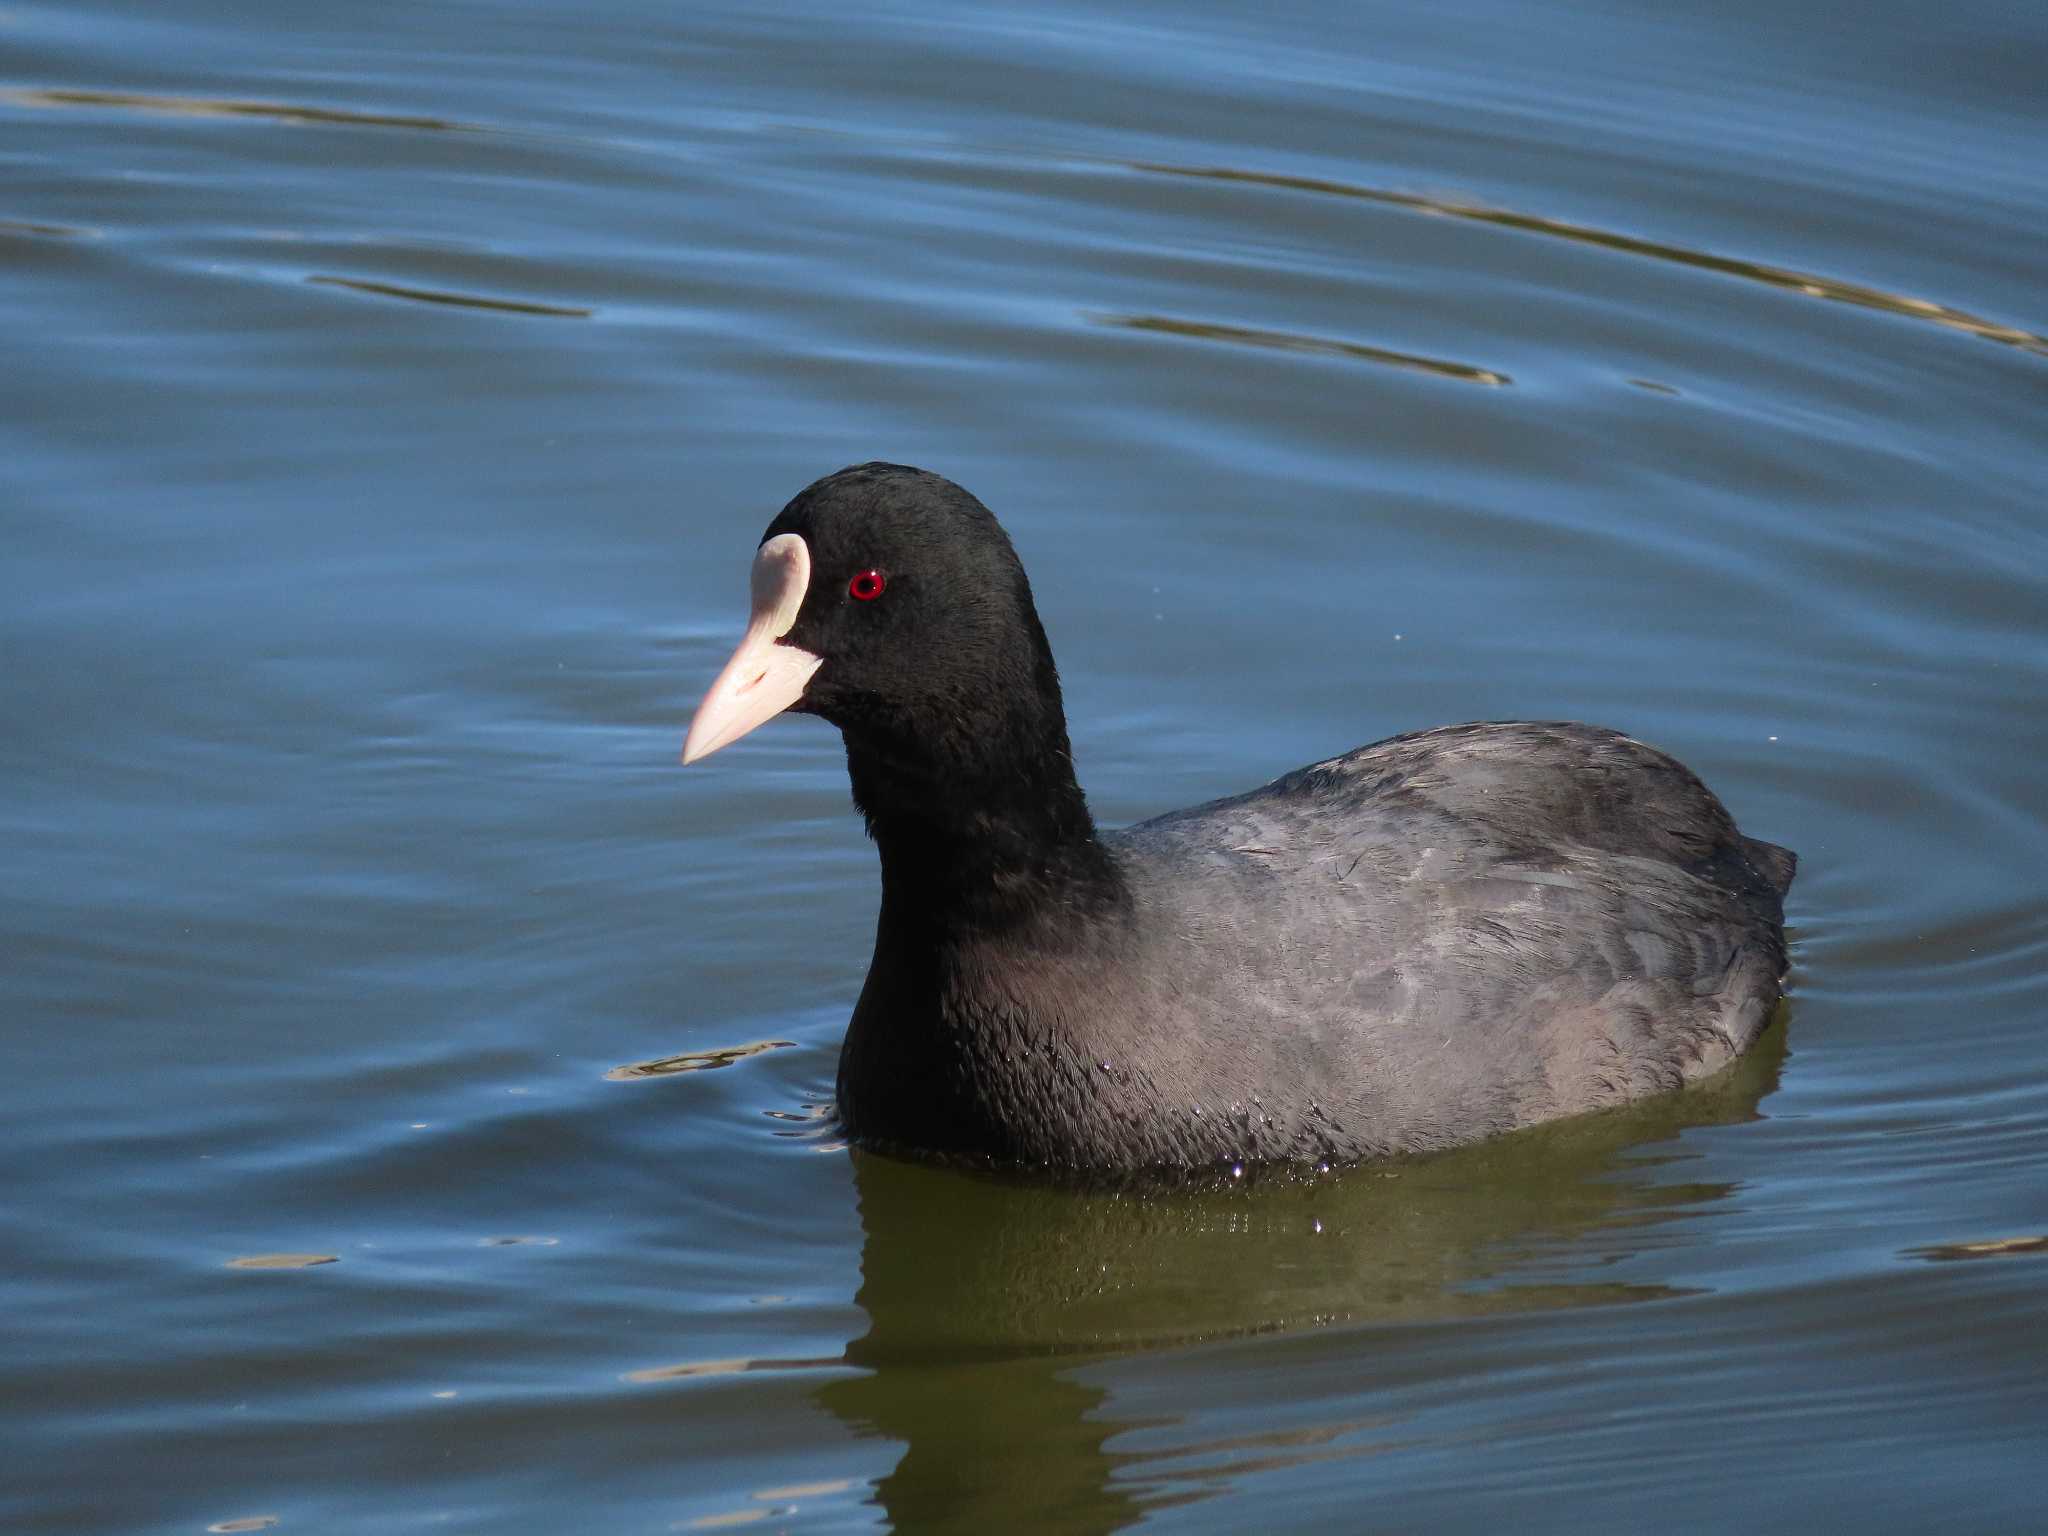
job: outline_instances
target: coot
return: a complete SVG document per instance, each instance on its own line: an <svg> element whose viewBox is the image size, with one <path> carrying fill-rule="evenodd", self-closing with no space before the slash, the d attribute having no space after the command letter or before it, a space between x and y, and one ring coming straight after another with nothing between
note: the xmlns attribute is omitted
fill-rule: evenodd
<svg viewBox="0 0 2048 1536"><path fill-rule="evenodd" d="M995 517L961 486L913 467L871 462L822 478L793 499L767 528L753 566L751 622L691 723L683 756L692 763L789 708L822 716L843 732L854 799L880 852L882 894L874 956L841 1051L836 1108L852 1138L901 1150L1106 1173L1230 1162L1348 1161L1449 1146L1682 1086L1718 1069L1751 1044L1771 1019L1787 966L1781 902L1796 865L1791 851L1741 835L1717 797L1672 757L1617 732L1575 723L1482 722L1401 735L1289 773L1262 788L1101 834L1077 783L1054 662L1021 565Z"/></svg>

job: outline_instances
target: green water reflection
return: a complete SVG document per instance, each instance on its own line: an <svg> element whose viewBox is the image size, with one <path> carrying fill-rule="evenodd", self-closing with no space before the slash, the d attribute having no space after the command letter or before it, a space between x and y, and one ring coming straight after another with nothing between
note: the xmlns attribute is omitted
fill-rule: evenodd
<svg viewBox="0 0 2048 1536"><path fill-rule="evenodd" d="M1746 1059L1701 1088L1614 1112L1547 1126L1439 1157L1355 1169L1335 1176L1185 1192L1079 1191L1003 1184L959 1172L855 1154L864 1243L859 1303L871 1324L845 1355L867 1373L821 1383L817 1400L858 1432L903 1442L904 1455L877 1487L894 1529L1113 1531L1139 1517L1138 1487L1115 1476L1122 1457L1107 1442L1131 1426L1104 1413L1105 1392L1077 1377L1075 1366L1120 1353L1270 1331L1442 1320L1461 1316L1653 1300L1678 1294L1665 1285L1583 1280L1592 1244L1603 1261L1647 1247L1656 1228L1732 1193L1729 1183L1677 1181L1661 1170L1683 1154L1668 1144L1686 1129L1752 1120L1777 1082L1786 1047L1782 1020Z"/></svg>

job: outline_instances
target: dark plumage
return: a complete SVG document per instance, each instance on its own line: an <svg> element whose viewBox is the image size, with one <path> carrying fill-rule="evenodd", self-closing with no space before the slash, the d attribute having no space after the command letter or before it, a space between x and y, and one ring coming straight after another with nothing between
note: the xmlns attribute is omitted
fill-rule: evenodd
<svg viewBox="0 0 2048 1536"><path fill-rule="evenodd" d="M1477 723L1399 736L1293 772L1260 789L1099 836L1076 783L1055 668L1020 562L990 512L951 481L908 467L868 463L817 481L769 526L756 572L756 626L698 715L685 756L710 752L779 708L754 672L793 666L784 701L842 729L854 797L881 852L882 898L874 958L842 1048L837 1110L854 1138L906 1149L1089 1170L1185 1167L1232 1160L1337 1161L1443 1147L1680 1086L1730 1062L1768 1023L1787 964L1780 903L1796 864L1790 851L1742 836L1714 794L1673 758L1616 732L1572 723ZM864 571L886 583L871 601L848 589Z"/></svg>

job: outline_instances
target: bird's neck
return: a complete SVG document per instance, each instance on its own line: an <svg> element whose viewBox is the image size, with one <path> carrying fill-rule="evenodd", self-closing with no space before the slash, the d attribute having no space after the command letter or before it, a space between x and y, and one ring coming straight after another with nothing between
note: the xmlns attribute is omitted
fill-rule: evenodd
<svg viewBox="0 0 2048 1536"><path fill-rule="evenodd" d="M1131 897L1109 851L1099 840L1060 740L1058 756L1017 760L1006 775L951 759L941 777L848 746L854 790L881 853L882 895L873 962L842 1049L836 1092L841 1123L856 1140L1007 1161L1044 1162L1061 1153L1023 1106L1071 1100L1076 1082L1090 1087L1095 1058L1075 1001L1101 996L1130 930ZM1071 1131L1085 1104L1055 1122Z"/></svg>
<svg viewBox="0 0 2048 1536"><path fill-rule="evenodd" d="M942 759L892 751L887 744L848 740L848 764L854 797L866 818L881 859L883 930L903 944L948 946L1006 934L1038 948L1072 927L1085 927L1128 904L1116 867L1101 841L1074 773L1064 728L1035 742L984 740L980 751L949 753Z"/></svg>
<svg viewBox="0 0 2048 1536"><path fill-rule="evenodd" d="M858 1140L1009 1160L1044 1161L1058 1153L1021 1105L1054 1101L1090 1076L1088 1042L1077 1038L1076 998L1098 996L1131 929L1132 897L1110 852L1099 839L1074 772L1057 693L1050 688L1005 696L1001 713L970 699L895 721L870 715L844 731L853 793L881 853L882 897L873 962L842 1049L836 1096L841 1123Z"/></svg>

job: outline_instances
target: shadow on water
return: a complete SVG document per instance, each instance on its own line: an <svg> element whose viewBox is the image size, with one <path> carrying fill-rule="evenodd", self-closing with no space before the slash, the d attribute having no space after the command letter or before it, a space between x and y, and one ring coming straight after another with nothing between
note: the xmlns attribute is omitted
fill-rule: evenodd
<svg viewBox="0 0 2048 1536"><path fill-rule="evenodd" d="M864 1238L859 1302L871 1326L845 1353L866 1374L821 1383L818 1401L857 1431L904 1442L904 1455L876 1492L895 1529L1114 1531L1140 1517L1139 1489L1118 1480L1110 1439L1132 1426L1102 1414L1106 1393L1076 1376L1077 1364L1137 1350L1333 1324L1367 1325L1658 1299L1681 1293L1660 1285L1584 1281L1586 1239L1598 1237L1603 1261L1641 1250L1657 1226L1732 1193L1729 1183L1686 1183L1656 1172L1682 1154L1645 1150L1690 1128L1746 1122L1776 1085L1786 1046L1781 1021L1748 1057L1708 1084L1646 1104L1557 1124L1437 1157L1361 1167L1337 1176L1184 1192L1087 1192L999 1183L960 1172L854 1154ZM1330 1451L1278 1448L1282 1458Z"/></svg>

